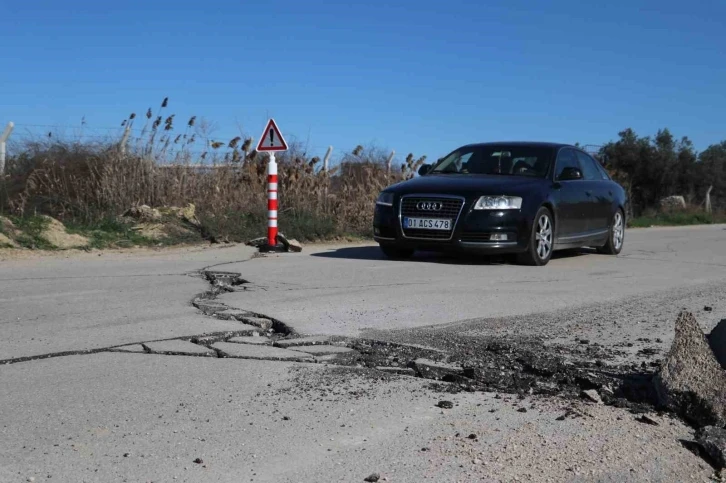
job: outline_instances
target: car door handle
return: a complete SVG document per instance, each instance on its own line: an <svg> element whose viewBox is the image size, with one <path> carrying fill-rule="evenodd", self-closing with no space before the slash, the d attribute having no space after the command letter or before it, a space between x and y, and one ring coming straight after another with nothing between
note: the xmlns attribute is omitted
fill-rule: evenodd
<svg viewBox="0 0 726 483"><path fill-rule="evenodd" d="M590 196L592 195L592 191L588 190L585 191L586 196Z"/></svg>

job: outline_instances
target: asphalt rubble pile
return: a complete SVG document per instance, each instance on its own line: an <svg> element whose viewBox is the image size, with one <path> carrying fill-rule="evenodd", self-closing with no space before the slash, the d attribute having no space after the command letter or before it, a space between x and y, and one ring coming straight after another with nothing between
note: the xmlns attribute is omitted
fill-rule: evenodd
<svg viewBox="0 0 726 483"><path fill-rule="evenodd" d="M545 345L539 340L492 338L449 335L438 347L432 347L353 338L344 343L356 352L334 359L331 364L366 367L393 371L433 380L431 387L444 392L481 391L525 395L542 395L584 399L596 404L603 404L627 409L646 424L658 424L649 414L656 412L675 414L697 430L694 445L702 456L717 470L726 467L726 372L723 367L726 331L726 318L706 337L692 313L683 311L677 318L673 344L663 360L637 364L617 364L612 362L617 354L611 350L588 341L580 341L586 348L578 347Z"/></svg>
<svg viewBox="0 0 726 483"><path fill-rule="evenodd" d="M333 363L343 365L354 365L382 369L388 368L448 384L434 386L441 388L446 387L448 392L473 391L500 392L527 395L552 395L593 399L587 393L594 390L602 402L646 412L657 402L652 382L658 365L625 366L610 365L599 358L608 357L604 349L594 345L584 353L567 347L551 347L534 340L522 340L495 338L467 338L453 351L429 347L362 339L351 340L347 343L356 353L338 358Z"/></svg>
<svg viewBox="0 0 726 483"><path fill-rule="evenodd" d="M297 253L301 252L303 248L301 243L294 239L289 239L281 233L276 234L276 242L275 246L270 246L269 241L267 237L262 237L249 240L246 245L257 248L261 253L272 252L293 252Z"/></svg>

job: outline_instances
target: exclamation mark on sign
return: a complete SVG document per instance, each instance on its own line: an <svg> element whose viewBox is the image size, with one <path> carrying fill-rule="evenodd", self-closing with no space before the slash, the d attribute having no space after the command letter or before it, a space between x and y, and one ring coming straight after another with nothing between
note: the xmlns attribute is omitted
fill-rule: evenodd
<svg viewBox="0 0 726 483"><path fill-rule="evenodd" d="M270 146L273 147L274 145L274 129L270 129L269 133L270 141Z"/></svg>

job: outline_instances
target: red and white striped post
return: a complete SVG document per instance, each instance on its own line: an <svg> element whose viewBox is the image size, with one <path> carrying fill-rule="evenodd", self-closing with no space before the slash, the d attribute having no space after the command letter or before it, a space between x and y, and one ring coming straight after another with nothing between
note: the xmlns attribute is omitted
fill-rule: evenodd
<svg viewBox="0 0 726 483"><path fill-rule="evenodd" d="M277 246L277 240L278 226L277 222L278 214L278 181L277 166L274 152L270 152L267 172L268 174L268 187L267 191L268 209L268 244L271 248Z"/></svg>
<svg viewBox="0 0 726 483"><path fill-rule="evenodd" d="M261 136L257 146L257 151L262 152L269 152L269 160L267 168L268 184L267 192L268 208L268 217L267 230L268 246L271 250L277 247L278 223L278 176L275 152L280 151L286 151L288 146L274 119L270 118Z"/></svg>

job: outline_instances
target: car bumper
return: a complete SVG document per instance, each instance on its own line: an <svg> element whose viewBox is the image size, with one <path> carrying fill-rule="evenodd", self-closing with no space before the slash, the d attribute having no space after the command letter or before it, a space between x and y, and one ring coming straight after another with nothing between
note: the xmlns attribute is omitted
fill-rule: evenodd
<svg viewBox="0 0 726 483"><path fill-rule="evenodd" d="M451 232L426 232L419 230L414 234L403 228L403 217L396 206L376 206L373 224L375 240L379 243L420 250L433 251L465 251L481 253L519 253L527 250L531 231L531 221L519 210L471 210L470 203L465 202L458 218L453 220L454 226ZM440 237L435 240L429 236Z"/></svg>

